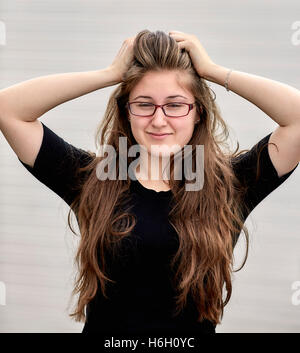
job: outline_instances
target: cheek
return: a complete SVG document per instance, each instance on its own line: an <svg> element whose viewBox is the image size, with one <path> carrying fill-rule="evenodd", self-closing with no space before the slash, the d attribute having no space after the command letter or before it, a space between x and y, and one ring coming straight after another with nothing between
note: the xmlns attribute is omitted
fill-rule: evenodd
<svg viewBox="0 0 300 353"><path fill-rule="evenodd" d="M133 135L138 143L141 143L141 138L143 133L144 133L146 126L145 126L146 124L141 121L132 121L131 124L131 130Z"/></svg>
<svg viewBox="0 0 300 353"><path fill-rule="evenodd" d="M194 128L194 124L185 124L176 128L176 139L178 139L179 140L181 144L187 144L190 140L193 134Z"/></svg>

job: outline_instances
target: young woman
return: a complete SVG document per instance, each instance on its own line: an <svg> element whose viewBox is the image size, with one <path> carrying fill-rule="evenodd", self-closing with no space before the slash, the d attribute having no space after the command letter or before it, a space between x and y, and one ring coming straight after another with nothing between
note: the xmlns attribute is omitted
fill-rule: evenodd
<svg viewBox="0 0 300 353"><path fill-rule="evenodd" d="M0 126L3 134L25 168L70 205L68 223L71 229L71 210L76 215L81 237L77 254L78 272L74 293L79 295L77 305L72 315L76 320L85 321L84 332L92 332L116 334L186 333L193 334L214 332L223 315L223 309L230 298L232 289L233 249L242 230L247 240L245 263L248 251L248 233L244 223L251 211L269 194L287 179L297 167L300 156L300 92L292 87L264 78L228 69L214 63L195 36L176 31L166 34L161 31L152 32L145 30L125 41L111 66L99 71L60 74L37 78L0 90ZM110 96L107 108L96 135L96 146L111 146L116 153L109 166L116 169L116 178L103 178L99 167L108 157L78 148L65 141L37 119L59 104L104 87L119 84ZM228 129L215 104L215 98L205 80L220 84L256 105L277 123L278 127L247 151L231 152L227 143ZM203 164L204 182L200 189L187 191L186 186L192 183L183 174L182 178L175 178L176 157L186 145L191 146L193 170L198 170L197 146L204 146ZM129 152L132 146L139 146L139 164L133 168L133 179L129 174L119 179L120 165L133 163L134 157ZM178 146L169 162L166 157L171 146ZM119 146L120 137L126 137L127 148ZM170 172L167 179L164 171L169 164ZM157 174L154 179L151 174L154 168ZM163 148L155 152L153 146Z"/></svg>

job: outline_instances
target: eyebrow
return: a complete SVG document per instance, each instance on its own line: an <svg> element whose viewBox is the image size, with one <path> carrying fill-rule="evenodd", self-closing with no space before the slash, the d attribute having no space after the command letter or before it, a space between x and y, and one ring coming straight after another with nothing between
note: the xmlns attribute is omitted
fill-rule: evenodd
<svg viewBox="0 0 300 353"><path fill-rule="evenodd" d="M170 96L166 97L166 99L173 98L181 97L182 98L187 99L187 98L181 95L172 95L174 96ZM135 100L139 98L152 99L153 99L152 97L148 96L138 96L133 99Z"/></svg>

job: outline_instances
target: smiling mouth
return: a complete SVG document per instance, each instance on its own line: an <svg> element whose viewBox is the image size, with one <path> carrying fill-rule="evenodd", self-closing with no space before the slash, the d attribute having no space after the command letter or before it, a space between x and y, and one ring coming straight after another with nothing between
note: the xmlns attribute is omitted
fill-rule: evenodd
<svg viewBox="0 0 300 353"><path fill-rule="evenodd" d="M148 134L149 134L156 136L160 136L169 135L172 133L160 133L162 134L148 132Z"/></svg>

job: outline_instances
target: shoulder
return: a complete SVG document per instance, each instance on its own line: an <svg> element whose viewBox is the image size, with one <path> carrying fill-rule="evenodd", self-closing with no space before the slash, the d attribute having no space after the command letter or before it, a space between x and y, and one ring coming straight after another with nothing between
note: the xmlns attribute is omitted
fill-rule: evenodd
<svg viewBox="0 0 300 353"><path fill-rule="evenodd" d="M246 191L244 200L247 205L252 209L268 195L282 184L295 170L298 164L291 170L284 174L279 176L277 171L270 157L268 145L272 133L269 133L262 138L248 150L235 156L231 160L233 170L242 187L246 187Z"/></svg>

